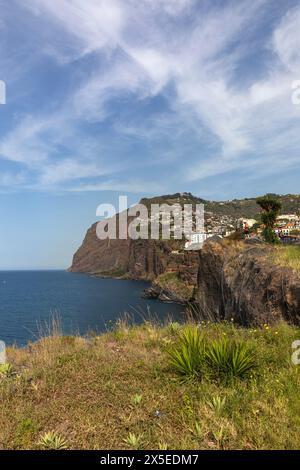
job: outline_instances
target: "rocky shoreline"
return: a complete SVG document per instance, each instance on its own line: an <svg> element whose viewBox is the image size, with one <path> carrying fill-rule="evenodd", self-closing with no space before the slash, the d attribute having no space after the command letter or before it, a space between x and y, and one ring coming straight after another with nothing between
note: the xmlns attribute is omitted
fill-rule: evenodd
<svg viewBox="0 0 300 470"><path fill-rule="evenodd" d="M169 289L165 289L158 285L157 283L153 282L151 286L143 291L142 296L142 298L153 300L153 299L169 303L177 303L182 304L184 305L188 303L188 302L173 291Z"/></svg>

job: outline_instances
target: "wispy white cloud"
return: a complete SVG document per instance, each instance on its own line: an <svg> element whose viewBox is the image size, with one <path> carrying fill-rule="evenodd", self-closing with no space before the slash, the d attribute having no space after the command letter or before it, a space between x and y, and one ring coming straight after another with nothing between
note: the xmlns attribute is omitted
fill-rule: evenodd
<svg viewBox="0 0 300 470"><path fill-rule="evenodd" d="M300 30L299 26L300 22L300 9L299 6L290 10L283 18L280 25L274 32L273 37L273 47L281 62L288 70L294 74L300 74Z"/></svg>
<svg viewBox="0 0 300 470"><path fill-rule="evenodd" d="M48 21L58 22L62 29L67 33L69 33L79 40L77 44L79 54L87 54L106 47L114 46L121 31L124 17L124 13L119 3L115 0L90 0L86 1L80 0L29 0L26 5L42 22L46 14ZM66 46L62 43L62 47Z"/></svg>
<svg viewBox="0 0 300 470"><path fill-rule="evenodd" d="M153 161L167 156L172 135L177 146L172 150L177 161L170 171L178 174L178 183L195 181L235 171L255 171L263 175L272 158L277 162L272 171L282 171L280 163L283 153L287 168L300 164L299 143L299 108L291 104L291 85L300 72L300 6L287 11L271 30L256 31L257 18L268 14L267 0L216 2L189 0L129 0L125 2L118 0L28 0L25 6L41 29L46 23L50 35L41 45L41 50L48 54L49 50L60 66L71 66L78 70L85 59L93 61L95 66L82 71L81 78L65 96L57 109L46 114L25 117L12 131L0 139L0 157L23 165L36 172L36 187L60 187L70 190L97 190L105 188L158 188L145 173L131 185L122 183L121 174L130 181L130 175L126 173L126 166L138 167L137 158L145 160L145 168L149 164L145 155L131 156L124 166L122 147L120 143L119 165L112 157L107 146L104 152L92 146L88 151L81 142L91 137L89 131L83 131L85 125L105 124L112 119L113 138L135 137L165 143L154 149ZM136 110L155 97L160 97L165 100L162 113L154 118L140 115ZM257 77L245 80L243 67L253 61L254 53L262 55L263 64ZM121 99L130 101L131 109L119 116L114 103ZM192 135L195 143L192 155L185 155L187 145L184 135ZM179 136L183 136L181 146ZM109 181L103 181L104 175Z"/></svg>
<svg viewBox="0 0 300 470"><path fill-rule="evenodd" d="M108 172L106 168L101 169L101 166L94 163L89 163L85 161L81 162L75 160L70 158L66 158L56 163L52 163L47 166L40 176L40 185L50 186L58 183L65 182L76 179L81 178L96 177L104 175Z"/></svg>
<svg viewBox="0 0 300 470"><path fill-rule="evenodd" d="M114 180L108 180L104 182L100 183L94 183L80 184L73 186L68 187L66 191L73 192L79 192L102 191L120 191L134 193L155 193L159 194L165 191L166 185L162 183L151 182L140 179L130 179L124 182L124 180L120 179Z"/></svg>
<svg viewBox="0 0 300 470"><path fill-rule="evenodd" d="M39 137L44 133L42 132L49 128L49 123L48 119L47 122L42 119L37 119L27 116L10 132L2 139L0 141L0 154L1 158L20 163L31 167L43 162L47 159L50 149L45 141Z"/></svg>

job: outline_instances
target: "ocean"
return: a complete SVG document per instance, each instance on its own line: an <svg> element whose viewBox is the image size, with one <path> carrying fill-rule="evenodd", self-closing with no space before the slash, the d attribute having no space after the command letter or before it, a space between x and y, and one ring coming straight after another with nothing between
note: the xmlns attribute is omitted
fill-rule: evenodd
<svg viewBox="0 0 300 470"><path fill-rule="evenodd" d="M141 299L141 292L150 284L140 281L105 279L94 277L79 273L71 273L63 271L0 271L0 339L8 345L24 346L30 341L36 341L42 334L46 334L53 318L60 319L63 334L69 335L74 334L84 335L92 332L99 333L111 328L116 321L126 312L136 323L142 322L145 318L154 317L162 322L170 316L177 320L182 318L184 307L177 304L167 304L155 300Z"/></svg>

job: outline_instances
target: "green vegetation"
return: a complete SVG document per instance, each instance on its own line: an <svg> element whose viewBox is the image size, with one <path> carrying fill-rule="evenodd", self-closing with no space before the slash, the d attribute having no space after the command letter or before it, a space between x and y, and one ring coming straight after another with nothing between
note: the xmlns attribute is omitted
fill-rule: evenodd
<svg viewBox="0 0 300 470"><path fill-rule="evenodd" d="M175 294L176 296L184 301L190 300L193 294L194 287L181 280L178 275L178 272L168 272L160 275L155 279L155 283L159 285L163 289L168 290Z"/></svg>
<svg viewBox="0 0 300 470"><path fill-rule="evenodd" d="M127 446L128 447L134 450L138 450L142 448L142 435L138 435L138 436L133 433L129 433L129 435L124 440L124 441Z"/></svg>
<svg viewBox="0 0 300 470"><path fill-rule="evenodd" d="M274 264L278 264L280 266L290 268L297 271L300 271L300 246L287 245L289 246L282 246L278 247L278 246L274 247L274 251L272 251L271 256L271 260Z"/></svg>
<svg viewBox="0 0 300 470"><path fill-rule="evenodd" d="M226 337L222 337L212 341L197 327L188 326L181 331L177 345L173 346L169 349L169 354L171 358L171 363L179 374L189 378L200 378L205 375L222 379L229 380L235 377L245 378L251 373L256 366L256 363L254 355L245 342L239 341L239 342L230 340Z"/></svg>
<svg viewBox="0 0 300 470"><path fill-rule="evenodd" d="M178 344L173 345L168 351L171 361L170 361L176 371L180 374L188 378L193 378L201 376L205 365L206 353L206 347L203 336L200 332L199 329L192 326L187 326L180 334L178 338Z"/></svg>
<svg viewBox="0 0 300 470"><path fill-rule="evenodd" d="M246 342L239 341L239 342L230 340L227 338L222 338L214 341L210 344L208 344L206 354L208 364L216 375L225 380L231 379L235 377L244 378L248 376L256 366L256 362L254 354L248 346Z"/></svg>
<svg viewBox="0 0 300 470"><path fill-rule="evenodd" d="M280 202L278 198L270 194L265 195L265 196L257 198L256 201L263 211L260 216L261 220L264 225L263 235L266 242L270 243L274 243L278 242L278 238L274 231L274 228L277 218L282 207L282 203Z"/></svg>
<svg viewBox="0 0 300 470"><path fill-rule="evenodd" d="M5 364L0 364L0 377L9 377L13 375L13 368L11 364L7 363Z"/></svg>
<svg viewBox="0 0 300 470"><path fill-rule="evenodd" d="M7 355L15 373L0 376L0 449L125 449L295 449L299 448L300 402L300 367L291 363L292 342L300 338L300 329L282 323L276 326L264 325L259 328L243 329L231 322L219 323L200 322L200 325L171 323L163 326L148 322L140 326L129 327L125 322L119 322L118 326L103 335L85 338L79 337L65 339L57 333L23 349L8 348ZM189 355L191 380L182 380L185 375L179 374L170 352L185 348ZM203 362L203 351L210 359L210 363Z"/></svg>
<svg viewBox="0 0 300 470"><path fill-rule="evenodd" d="M66 440L54 431L51 431L46 433L40 438L39 445L45 449L50 450L64 450L68 448Z"/></svg>
<svg viewBox="0 0 300 470"><path fill-rule="evenodd" d="M140 394L135 394L132 399L132 403L137 406L141 403L142 399L142 395Z"/></svg>
<svg viewBox="0 0 300 470"><path fill-rule="evenodd" d="M207 401L208 406L218 415L221 415L225 407L226 403L226 397L225 395L222 399L219 395L212 397L211 399Z"/></svg>
<svg viewBox="0 0 300 470"><path fill-rule="evenodd" d="M120 267L120 268L112 270L106 271L104 271L94 272L93 275L101 277L103 277L123 278L126 276L127 272L126 270Z"/></svg>

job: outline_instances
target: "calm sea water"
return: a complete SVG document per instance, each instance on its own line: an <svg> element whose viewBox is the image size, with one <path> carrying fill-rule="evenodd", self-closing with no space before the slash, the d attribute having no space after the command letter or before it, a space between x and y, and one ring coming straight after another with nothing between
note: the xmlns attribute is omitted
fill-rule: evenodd
<svg viewBox="0 0 300 470"><path fill-rule="evenodd" d="M100 332L105 330L125 312L129 313L135 322L141 322L143 317L155 314L158 319L162 320L169 315L178 320L182 315L183 307L176 304L166 304L153 300L145 300L140 297L142 292L149 284L138 281L115 280L92 277L82 274L59 271L1 271L0 276L0 340L5 341L7 345L15 344L22 347L28 342L38 338L41 325L49 324L51 317L59 315L62 325L64 334L84 334L90 331Z"/></svg>

